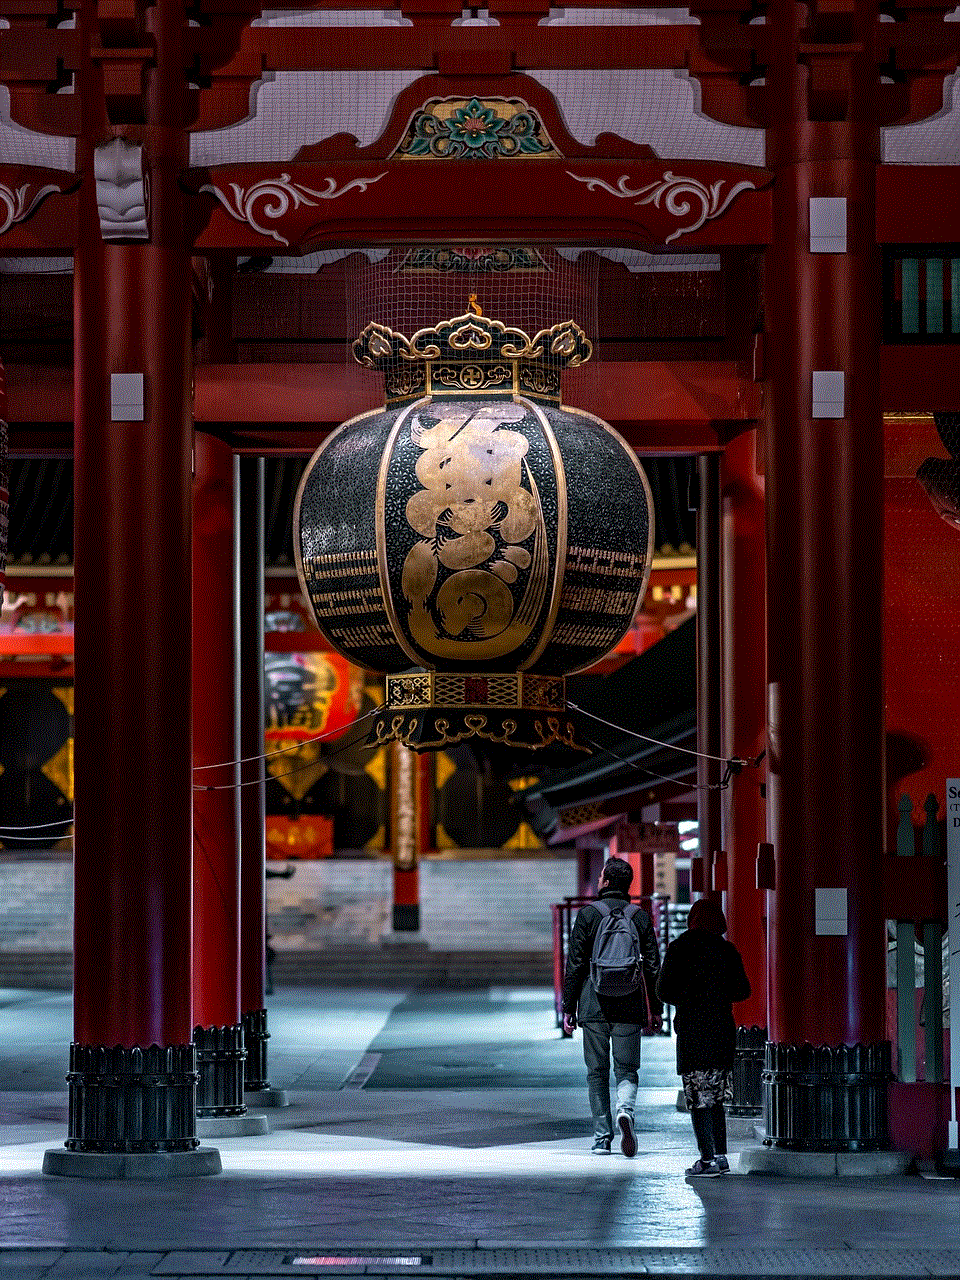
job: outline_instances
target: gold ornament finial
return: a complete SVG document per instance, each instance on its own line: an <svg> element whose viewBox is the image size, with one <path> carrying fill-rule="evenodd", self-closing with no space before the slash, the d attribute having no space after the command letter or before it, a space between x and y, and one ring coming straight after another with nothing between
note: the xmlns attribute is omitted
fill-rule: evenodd
<svg viewBox="0 0 960 1280"><path fill-rule="evenodd" d="M472 313L478 316L482 316L482 310L477 301L477 294L469 294L469 301L468 310Z"/></svg>

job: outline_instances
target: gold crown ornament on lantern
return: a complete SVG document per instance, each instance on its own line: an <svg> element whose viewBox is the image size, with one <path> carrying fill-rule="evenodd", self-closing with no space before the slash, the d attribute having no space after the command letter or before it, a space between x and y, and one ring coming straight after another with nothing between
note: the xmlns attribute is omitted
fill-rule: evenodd
<svg viewBox="0 0 960 1280"><path fill-rule="evenodd" d="M418 331L409 339L385 326L371 321L353 344L353 354L359 365L384 371L387 405L423 395L439 396L489 394L529 395L560 404L560 369L578 367L592 356L592 344L578 324L568 320L530 337L523 331L483 316L479 309Z"/></svg>
<svg viewBox="0 0 960 1280"><path fill-rule="evenodd" d="M353 345L358 362L384 371L388 407L352 419L333 432L314 454L300 483L294 521L298 573L318 627L335 650L367 669L388 673L386 705L373 724L372 741L399 740L418 750L437 749L474 738L512 750L582 747L565 700L565 675L592 666L618 645L647 586L653 546L652 505L648 483L634 452L608 424L587 412L560 406L560 371L586 362L593 348L581 328L570 320L530 335L471 311L408 337L371 322Z"/></svg>

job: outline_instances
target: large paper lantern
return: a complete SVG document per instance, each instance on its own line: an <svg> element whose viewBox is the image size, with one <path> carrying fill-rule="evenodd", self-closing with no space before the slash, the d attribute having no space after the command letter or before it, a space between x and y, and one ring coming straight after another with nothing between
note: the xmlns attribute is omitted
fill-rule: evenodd
<svg viewBox="0 0 960 1280"><path fill-rule="evenodd" d="M565 675L591 666L615 647L628 628L647 583L653 544L652 507L647 481L634 453L608 424L584 411L560 407L560 370L588 360L592 346L576 323L565 322L531 336L492 319L467 313L407 338L379 324L370 323L353 347L359 363L385 372L387 407L343 423L317 450L303 474L294 517L296 559L302 586L319 628L333 649L370 670L388 673L386 704L372 728L372 741L399 740L420 751L477 738L513 749L581 746L565 698Z"/></svg>
<svg viewBox="0 0 960 1280"><path fill-rule="evenodd" d="M361 671L336 652L267 653L265 664L267 722L265 728L268 772L296 799L300 801L328 768L322 756L321 734L333 737L356 719L363 697L363 677Z"/></svg>

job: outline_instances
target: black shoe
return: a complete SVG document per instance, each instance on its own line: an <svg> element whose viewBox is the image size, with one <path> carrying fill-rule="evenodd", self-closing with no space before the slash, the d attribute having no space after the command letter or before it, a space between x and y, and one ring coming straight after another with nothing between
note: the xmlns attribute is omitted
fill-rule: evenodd
<svg viewBox="0 0 960 1280"><path fill-rule="evenodd" d="M727 1173L731 1170L726 1155L716 1155L715 1161L721 1173Z"/></svg>
<svg viewBox="0 0 960 1280"><path fill-rule="evenodd" d="M692 1166L685 1170L686 1177L719 1177L721 1174L721 1170L716 1160L705 1161L699 1158Z"/></svg>
<svg viewBox="0 0 960 1280"><path fill-rule="evenodd" d="M611 1154L611 1137L596 1137L591 1149L591 1154Z"/></svg>
<svg viewBox="0 0 960 1280"><path fill-rule="evenodd" d="M617 1122L621 1132L621 1150L626 1157L632 1157L636 1156L637 1146L633 1118L628 1112L618 1112Z"/></svg>

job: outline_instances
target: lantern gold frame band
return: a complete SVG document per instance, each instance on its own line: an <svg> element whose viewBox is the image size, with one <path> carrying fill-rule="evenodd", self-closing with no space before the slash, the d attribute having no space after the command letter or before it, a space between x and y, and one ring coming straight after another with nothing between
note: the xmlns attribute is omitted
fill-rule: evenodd
<svg viewBox="0 0 960 1280"><path fill-rule="evenodd" d="M495 709L499 712L526 711L563 713L566 709L565 678L561 676L501 672L487 673L430 671L387 675L385 714L393 710L428 710Z"/></svg>

